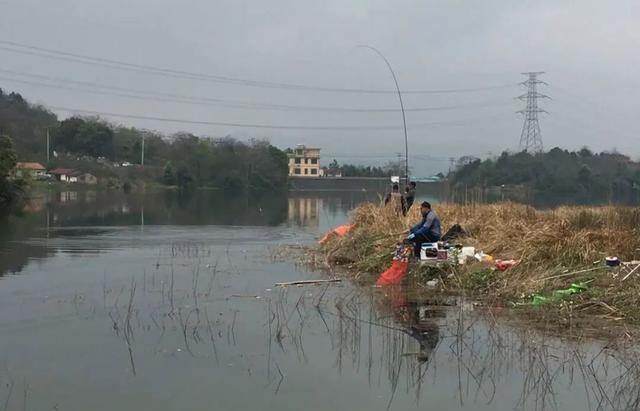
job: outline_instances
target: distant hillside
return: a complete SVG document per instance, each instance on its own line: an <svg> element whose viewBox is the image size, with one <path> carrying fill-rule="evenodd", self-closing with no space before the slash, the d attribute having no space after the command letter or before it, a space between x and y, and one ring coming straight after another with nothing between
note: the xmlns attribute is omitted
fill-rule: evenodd
<svg viewBox="0 0 640 411"><path fill-rule="evenodd" d="M46 129L50 131L51 162L46 166L80 168L102 176L121 178L123 173L115 173L120 164L133 165L128 168L127 178L136 179L154 178L160 183L181 188L204 187L239 190L248 189L267 189L286 188L288 168L286 154L266 141L254 140L245 143L229 138L206 138L187 133L177 133L169 137L157 132L115 125L95 117L74 117L59 121L57 117L43 107L30 104L20 94L3 92L0 88L0 135L11 137L18 161L33 161L46 162ZM144 168L134 166L142 164L143 140L144 146ZM160 172L150 174L154 169Z"/></svg>
<svg viewBox="0 0 640 411"><path fill-rule="evenodd" d="M42 107L28 103L20 94L11 92L7 94L0 87L0 135L7 135L12 137L15 149L19 158L28 158L39 161L43 161L46 157L46 127L55 127L58 123L57 116Z"/></svg>

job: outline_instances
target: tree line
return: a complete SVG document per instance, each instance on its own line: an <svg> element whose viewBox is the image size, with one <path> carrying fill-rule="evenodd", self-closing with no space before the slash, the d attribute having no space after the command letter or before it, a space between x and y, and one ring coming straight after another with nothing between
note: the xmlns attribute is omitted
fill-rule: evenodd
<svg viewBox="0 0 640 411"><path fill-rule="evenodd" d="M0 213L4 213L15 201L22 194L24 187L24 182L20 180L16 180L12 178L12 172L16 164L17 155L14 149L12 140L7 136L0 134Z"/></svg>
<svg viewBox="0 0 640 411"><path fill-rule="evenodd" d="M62 120L42 106L31 104L18 93L5 93L0 88L0 134L11 137L17 158L24 161L46 162L46 136L49 131L52 157L49 166L77 166L81 161L95 173L114 173L115 166L123 163L140 164L144 142L144 153L145 177L149 177L149 170L156 172L150 175L160 183L183 188L207 187L235 190L258 189L281 189L287 187L287 155L266 141L256 140L241 142L229 137L221 138L208 138L186 133L178 133L168 136L158 132L112 124L96 117L73 117Z"/></svg>
<svg viewBox="0 0 640 411"><path fill-rule="evenodd" d="M454 187L478 187L525 186L539 192L552 195L570 195L581 201L588 201L592 199L609 197L628 198L636 197L640 189L640 163L631 160L628 156L615 152L594 153L586 147L578 151L568 151L556 147L547 152L534 154L525 151L516 153L504 152L499 157L482 160L469 157L462 158L449 178Z"/></svg>
<svg viewBox="0 0 640 411"><path fill-rule="evenodd" d="M383 166L371 166L348 164L344 164L340 165L337 160L334 159L326 168L329 175L334 175L339 174L344 177L380 177L399 176L405 174L404 166L402 161L392 161L387 163Z"/></svg>

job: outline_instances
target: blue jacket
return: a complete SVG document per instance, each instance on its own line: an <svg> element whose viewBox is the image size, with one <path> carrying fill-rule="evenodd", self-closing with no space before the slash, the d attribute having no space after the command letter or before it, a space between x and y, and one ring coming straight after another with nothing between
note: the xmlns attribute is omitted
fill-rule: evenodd
<svg viewBox="0 0 640 411"><path fill-rule="evenodd" d="M422 221L411 228L410 232L417 236L422 235L428 235L436 240L440 240L441 236L441 224L439 218L433 210L431 210L423 217Z"/></svg>

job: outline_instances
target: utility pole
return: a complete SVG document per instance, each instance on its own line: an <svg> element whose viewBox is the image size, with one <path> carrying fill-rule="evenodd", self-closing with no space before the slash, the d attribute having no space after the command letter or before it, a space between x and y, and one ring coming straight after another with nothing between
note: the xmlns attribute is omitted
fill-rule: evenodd
<svg viewBox="0 0 640 411"><path fill-rule="evenodd" d="M548 96L538 93L537 88L538 84L549 85L543 81L537 79L538 75L544 74L544 72L526 72L521 74L528 76L528 79L520 84L527 86L527 93L517 97L517 98L526 102L526 108L517 112L523 114L524 121L520 139L520 150L536 153L543 151L543 146L540 127L538 119L538 113L548 113L538 107L538 99L543 98L549 98Z"/></svg>
<svg viewBox="0 0 640 411"><path fill-rule="evenodd" d="M141 152L141 166L144 166L144 159L145 141L145 137L143 133L142 137Z"/></svg>
<svg viewBox="0 0 640 411"><path fill-rule="evenodd" d="M46 155L47 163L51 162L50 161L50 134L48 126L46 129Z"/></svg>

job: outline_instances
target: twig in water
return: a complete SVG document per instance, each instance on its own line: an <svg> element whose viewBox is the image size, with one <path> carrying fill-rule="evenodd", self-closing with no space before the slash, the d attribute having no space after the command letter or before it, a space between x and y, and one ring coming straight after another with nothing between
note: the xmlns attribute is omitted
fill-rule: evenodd
<svg viewBox="0 0 640 411"><path fill-rule="evenodd" d="M231 328L231 332L234 346L236 345L235 325L236 323L237 315L239 311L237 310L232 311L234 312Z"/></svg>
<svg viewBox="0 0 640 411"><path fill-rule="evenodd" d="M174 313L175 312L174 299L174 266L172 261L171 267L170 286L169 294L170 292L170 302L171 310L169 314L170 318Z"/></svg>
<svg viewBox="0 0 640 411"><path fill-rule="evenodd" d="M188 323L191 312L187 313L186 320L183 320L182 314L182 310L180 308L178 311L178 316L185 345L185 347L188 353L192 356L194 356L193 352L192 352L188 341L187 332Z"/></svg>
<svg viewBox="0 0 640 411"><path fill-rule="evenodd" d="M192 281L192 293L194 301L194 304L197 309L198 306L198 300L197 295L198 285L200 270L200 261L198 261L195 268L194 269Z"/></svg>
<svg viewBox="0 0 640 411"><path fill-rule="evenodd" d="M333 278L334 279L322 280L300 280L296 281L286 282L275 283L275 286L279 286L300 285L313 284L332 283L339 282L343 281L341 279Z"/></svg>
<svg viewBox="0 0 640 411"><path fill-rule="evenodd" d="M24 385L23 404L23 411L26 411L27 409L27 402L28 396L29 386L26 382L26 380L25 379Z"/></svg>
<svg viewBox="0 0 640 411"><path fill-rule="evenodd" d="M209 308L205 307L205 318L207 322L207 327L209 334L215 359L217 364L219 363L217 348L215 343L215 339L213 331L210 320L208 314L208 309Z"/></svg>
<svg viewBox="0 0 640 411"><path fill-rule="evenodd" d="M327 284L327 285L319 297L319 298L316 304L315 305L316 308L319 308L321 304L322 300L328 289L330 285L331 284Z"/></svg>
<svg viewBox="0 0 640 411"><path fill-rule="evenodd" d="M106 277L106 271L104 271L103 274L103 307L106 311L107 290Z"/></svg>
<svg viewBox="0 0 640 411"><path fill-rule="evenodd" d="M281 371L280 368L277 363L275 363L277 370L280 375L281 378L280 379L276 389L275 392L276 396L278 394L279 390L284 379L284 375Z"/></svg>
<svg viewBox="0 0 640 411"><path fill-rule="evenodd" d="M217 260L211 268L211 272L210 279L207 292L207 297L211 296L213 287L217 273L217 269L219 260Z"/></svg>
<svg viewBox="0 0 640 411"><path fill-rule="evenodd" d="M10 381L9 388L6 399L5 400L3 411L7 411L8 409L9 404L13 391L14 385L15 385L13 380L11 379Z"/></svg>

